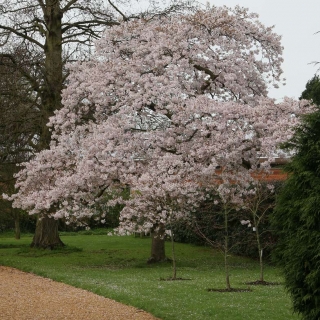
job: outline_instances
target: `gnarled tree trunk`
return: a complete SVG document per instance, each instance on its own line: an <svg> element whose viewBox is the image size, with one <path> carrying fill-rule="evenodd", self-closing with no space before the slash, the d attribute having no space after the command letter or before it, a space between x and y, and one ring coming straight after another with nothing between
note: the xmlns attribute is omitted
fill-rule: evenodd
<svg viewBox="0 0 320 320"><path fill-rule="evenodd" d="M148 258L148 263L154 263L163 261L167 260L165 253L165 229L163 225L162 225L156 230L158 231L153 231L151 234L152 241L151 250L151 255L149 259Z"/></svg>
<svg viewBox="0 0 320 320"><path fill-rule="evenodd" d="M31 247L41 248L48 249L52 249L65 246L63 242L61 240L59 236L58 229L58 221L52 218L45 216L44 218L38 219L36 229L31 245Z"/></svg>

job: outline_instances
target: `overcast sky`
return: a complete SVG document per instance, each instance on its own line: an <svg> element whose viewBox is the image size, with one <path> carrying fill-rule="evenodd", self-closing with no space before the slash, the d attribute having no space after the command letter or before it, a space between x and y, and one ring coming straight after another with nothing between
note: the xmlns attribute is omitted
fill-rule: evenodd
<svg viewBox="0 0 320 320"><path fill-rule="evenodd" d="M283 68L284 72L284 77L287 79L286 86L282 86L278 89L274 89L270 90L270 96L274 98L280 99L284 96L298 98L305 87L306 82L311 79L316 72L320 65L316 66L309 64L315 61L320 61L320 33L314 34L320 30L320 0L222 0L197 0L205 4L208 2L217 6L225 5L229 7L233 7L237 4L259 14L261 22L267 26L275 26L275 32L282 36L282 44L284 48L284 52L283 56L284 60Z"/></svg>

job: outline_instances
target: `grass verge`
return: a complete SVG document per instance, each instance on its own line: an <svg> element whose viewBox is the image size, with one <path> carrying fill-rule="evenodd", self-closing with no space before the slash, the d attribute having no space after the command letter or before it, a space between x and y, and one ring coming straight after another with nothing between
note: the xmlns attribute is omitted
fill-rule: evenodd
<svg viewBox="0 0 320 320"><path fill-rule="evenodd" d="M171 266L169 262L152 265L146 264L150 251L151 240L147 238L122 237L90 234L62 235L62 241L68 245L65 249L49 251L29 248L32 238L24 235L19 241L0 234L0 264L14 267L78 287L138 308L143 309L164 320L196 320L227 319L238 320L263 319L274 320L299 319L291 311L291 302L282 285L266 286L249 286L244 283L257 280L259 273L258 261L234 256L230 258L231 270L231 284L234 288L243 289L238 292L222 292L207 289L221 289L225 288L223 259L221 255L209 248L176 243L176 251L178 271L177 276L189 281L160 281L171 276ZM265 270L265 280L272 282L281 283L282 279L277 268L268 265ZM167 253L170 258L170 243L168 243ZM249 288L253 291L244 290Z"/></svg>

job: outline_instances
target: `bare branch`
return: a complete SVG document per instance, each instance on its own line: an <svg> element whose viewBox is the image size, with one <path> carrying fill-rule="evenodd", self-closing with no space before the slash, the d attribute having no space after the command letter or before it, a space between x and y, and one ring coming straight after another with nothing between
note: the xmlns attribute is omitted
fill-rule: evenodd
<svg viewBox="0 0 320 320"><path fill-rule="evenodd" d="M109 0L108 0L109 4L121 15L124 21L128 21L128 17L116 6Z"/></svg>
<svg viewBox="0 0 320 320"><path fill-rule="evenodd" d="M63 13L68 11L71 7L71 6L77 2L79 0L72 0L66 4L64 8L61 9L61 10ZM41 1L43 0L39 0Z"/></svg>
<svg viewBox="0 0 320 320"><path fill-rule="evenodd" d="M39 42L35 39L29 36L25 33L22 33L14 29L14 28L2 25L0 25L0 29L2 29L12 33L23 39L30 41L32 43L36 44L39 48L44 49L44 45Z"/></svg>

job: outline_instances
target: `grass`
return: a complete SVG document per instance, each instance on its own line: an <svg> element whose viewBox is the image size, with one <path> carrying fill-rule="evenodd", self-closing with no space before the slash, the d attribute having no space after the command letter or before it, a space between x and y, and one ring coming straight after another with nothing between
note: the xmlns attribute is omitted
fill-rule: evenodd
<svg viewBox="0 0 320 320"><path fill-rule="evenodd" d="M70 236L66 233L60 237L67 247L61 250L39 250L28 248L31 241L31 235L23 236L19 241L7 236L0 236L0 265L11 266L94 292L100 295L111 298L123 303L143 309L164 320L189 320L229 319L236 320L265 319L272 320L299 319L291 311L291 302L282 285L270 286L252 286L253 292L234 292L230 293L208 292L208 288L225 288L223 260L221 255L209 248L176 243L176 249L178 272L177 276L186 279L192 279L187 281L160 281L160 278L167 278L171 276L171 266L169 262L153 265L146 264L150 251L150 239L89 234L74 234ZM257 280L259 273L259 266L257 261L239 257L231 257L231 283L234 288L248 288L245 282ZM267 265L265 272L265 280L280 283L282 279L278 269ZM170 242L165 249L170 257Z"/></svg>

